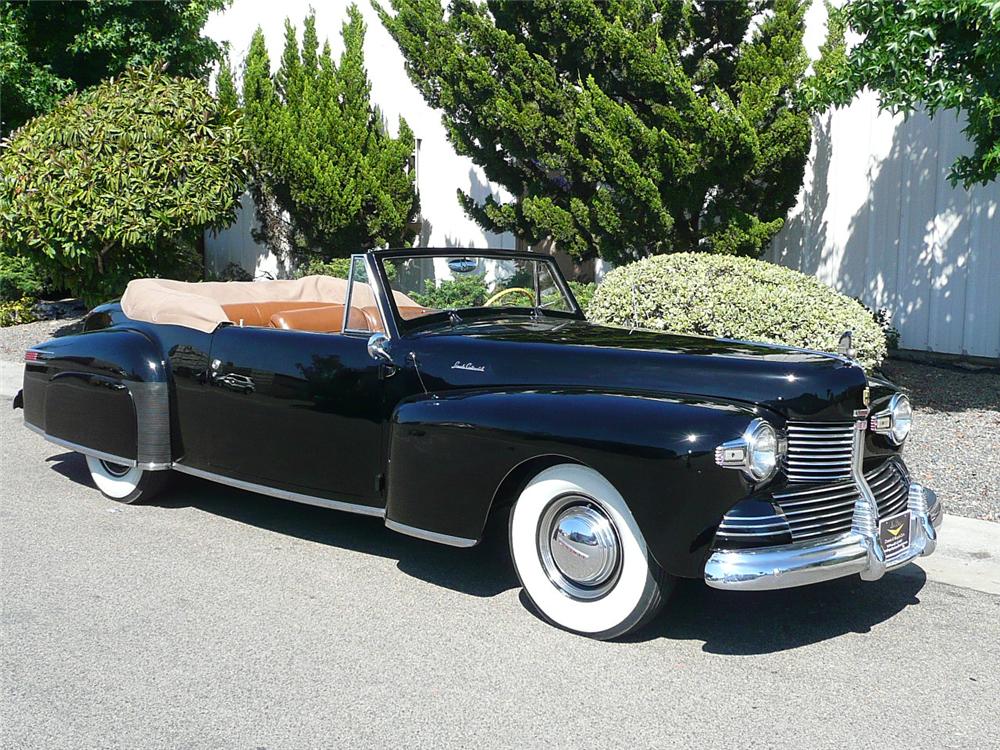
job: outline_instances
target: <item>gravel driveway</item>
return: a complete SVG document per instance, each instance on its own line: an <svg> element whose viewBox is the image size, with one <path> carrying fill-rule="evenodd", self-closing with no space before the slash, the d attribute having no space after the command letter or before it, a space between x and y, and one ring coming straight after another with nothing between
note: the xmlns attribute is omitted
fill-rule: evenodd
<svg viewBox="0 0 1000 750"><path fill-rule="evenodd" d="M22 325L0 328L0 360L21 362L26 349L56 336L72 334L77 332L82 318L66 318L55 320L44 320Z"/></svg>
<svg viewBox="0 0 1000 750"><path fill-rule="evenodd" d="M904 453L907 465L917 478L937 491L944 504L946 512L993 521L1000 521L1000 374L993 372L965 372L957 369L893 360L884 367L886 376L908 390L914 407L914 427Z"/></svg>

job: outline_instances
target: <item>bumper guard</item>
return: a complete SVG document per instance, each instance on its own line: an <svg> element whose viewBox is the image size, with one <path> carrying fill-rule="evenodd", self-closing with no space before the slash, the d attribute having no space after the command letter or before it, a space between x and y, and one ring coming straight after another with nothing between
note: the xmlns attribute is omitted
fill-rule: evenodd
<svg viewBox="0 0 1000 750"><path fill-rule="evenodd" d="M876 539L853 530L832 538L757 549L714 550L706 563L704 577L707 584L713 588L736 590L766 590L795 587L855 574L866 580L878 580L887 571L903 566L917 557L931 554L936 546L937 532L943 521L942 505L932 490L915 483L910 485L908 505L911 514L910 543L904 552L887 560Z"/></svg>

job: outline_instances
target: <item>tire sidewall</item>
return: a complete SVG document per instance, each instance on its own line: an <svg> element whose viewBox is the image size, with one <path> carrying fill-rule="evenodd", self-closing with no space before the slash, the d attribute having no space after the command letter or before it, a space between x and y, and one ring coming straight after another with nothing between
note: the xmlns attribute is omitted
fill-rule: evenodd
<svg viewBox="0 0 1000 750"><path fill-rule="evenodd" d="M583 465L563 464L544 470L529 482L520 495L511 514L509 530L511 553L515 569L526 593L538 611L554 625L592 638L610 638L625 633L643 621L651 608L659 604L659 581L649 558L647 546L639 528L620 493L599 473ZM600 599L586 601L576 600L559 590L551 581L542 566L538 549L538 524L546 507L556 499L567 494L583 495L601 507L615 525L621 544L621 567L615 587Z"/></svg>
<svg viewBox="0 0 1000 750"><path fill-rule="evenodd" d="M131 467L123 476L117 476L107 471L100 459L89 456L85 456L92 479L99 490L108 498L119 502L128 503L134 502L141 494L141 484L145 471L136 467Z"/></svg>

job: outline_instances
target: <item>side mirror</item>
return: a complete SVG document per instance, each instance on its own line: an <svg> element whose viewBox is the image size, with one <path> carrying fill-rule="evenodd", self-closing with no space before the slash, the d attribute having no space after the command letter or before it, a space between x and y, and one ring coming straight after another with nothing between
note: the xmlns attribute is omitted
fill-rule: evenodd
<svg viewBox="0 0 1000 750"><path fill-rule="evenodd" d="M389 339L384 333L375 333L368 339L367 346L367 350L370 356L377 361L392 365L392 360L388 349Z"/></svg>

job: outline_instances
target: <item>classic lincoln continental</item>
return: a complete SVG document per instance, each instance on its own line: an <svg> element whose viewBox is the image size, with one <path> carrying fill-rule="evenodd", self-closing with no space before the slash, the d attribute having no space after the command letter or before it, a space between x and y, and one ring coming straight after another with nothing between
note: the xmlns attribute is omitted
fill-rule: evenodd
<svg viewBox="0 0 1000 750"><path fill-rule="evenodd" d="M754 590L792 587L854 574L869 581L934 550L943 510L933 491L912 480L900 455L912 422L909 400L887 381L867 375L848 355L595 325L586 319L552 258L518 251L379 250L353 257L347 280L316 275L293 281L193 283L146 279L131 281L121 300L92 310L81 334L51 340L27 351L23 390L15 400L28 426L54 443L83 454L97 488L113 501L148 501L173 471L284 499L383 518L389 530L464 548L480 542L491 514L509 514L509 549L522 586L541 616L564 629L595 638L614 638L641 626L657 614L677 577L701 578L719 589Z"/></svg>

